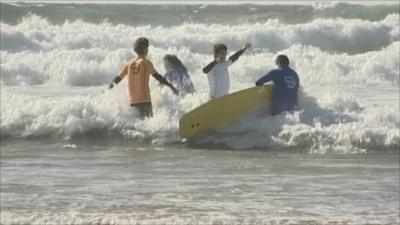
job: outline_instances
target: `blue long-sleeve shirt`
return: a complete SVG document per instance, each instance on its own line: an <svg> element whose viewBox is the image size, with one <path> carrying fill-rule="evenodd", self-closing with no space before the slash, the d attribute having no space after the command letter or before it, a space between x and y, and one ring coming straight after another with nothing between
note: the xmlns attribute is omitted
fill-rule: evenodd
<svg viewBox="0 0 400 225"><path fill-rule="evenodd" d="M283 111L291 110L297 105L298 97L299 82L299 78L296 72L288 66L284 66L277 69L271 71L260 79L256 81L256 85L259 86L271 81L274 83L273 93L272 108L272 113L277 114Z"/></svg>
<svg viewBox="0 0 400 225"><path fill-rule="evenodd" d="M195 89L190 77L185 69L181 68L177 68L167 72L164 77L171 83L174 84L178 91L182 94L191 94L195 92Z"/></svg>

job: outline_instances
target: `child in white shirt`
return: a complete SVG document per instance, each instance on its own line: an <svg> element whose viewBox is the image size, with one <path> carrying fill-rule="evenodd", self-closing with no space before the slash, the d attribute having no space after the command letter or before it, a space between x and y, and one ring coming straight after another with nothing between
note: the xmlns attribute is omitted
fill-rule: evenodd
<svg viewBox="0 0 400 225"><path fill-rule="evenodd" d="M214 45L214 61L210 62L208 65L203 68L203 72L207 74L208 81L210 89L209 90L209 98L212 99L223 96L229 93L230 83L230 76L229 72L228 67L234 62L243 54L245 50L252 46L248 43L240 50L231 56L226 61L227 51L227 46L223 43Z"/></svg>

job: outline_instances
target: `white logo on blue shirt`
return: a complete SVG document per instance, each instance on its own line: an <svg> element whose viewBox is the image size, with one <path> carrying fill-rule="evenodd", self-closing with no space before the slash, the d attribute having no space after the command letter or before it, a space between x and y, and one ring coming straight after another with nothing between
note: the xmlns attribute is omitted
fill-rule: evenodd
<svg viewBox="0 0 400 225"><path fill-rule="evenodd" d="M295 88L296 84L296 80L292 77L290 76L286 76L284 79L284 81L287 87L291 89L294 88Z"/></svg>

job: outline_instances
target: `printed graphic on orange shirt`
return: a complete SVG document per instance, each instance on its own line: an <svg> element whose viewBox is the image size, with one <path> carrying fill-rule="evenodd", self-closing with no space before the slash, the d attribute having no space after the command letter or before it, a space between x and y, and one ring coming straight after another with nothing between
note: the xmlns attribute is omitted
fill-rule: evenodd
<svg viewBox="0 0 400 225"><path fill-rule="evenodd" d="M140 65L136 64L137 63L132 63L131 66L132 75L134 75L138 74L140 69Z"/></svg>

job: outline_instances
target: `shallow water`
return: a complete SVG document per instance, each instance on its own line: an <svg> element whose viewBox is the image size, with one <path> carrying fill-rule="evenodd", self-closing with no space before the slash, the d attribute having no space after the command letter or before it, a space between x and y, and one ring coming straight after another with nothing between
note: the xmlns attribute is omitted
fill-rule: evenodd
<svg viewBox="0 0 400 225"><path fill-rule="evenodd" d="M37 141L2 143L1 154L1 195L2 223L29 223L33 224L52 223L87 223L100 224L104 223L177 224L216 224L288 222L307 222L325 223L334 221L349 224L371 223L394 224L399 222L399 151L376 151L365 154L311 154L294 150L242 151L193 149L182 146L155 147L126 142L89 144L80 142L73 144L48 143Z"/></svg>
<svg viewBox="0 0 400 225"><path fill-rule="evenodd" d="M1 224L197 224L399 224L400 80L400 13L398 1L387 4L308 3L304 5L243 4L227 5L173 4L164 5L102 4L1 3L0 45L1 67L0 75L1 183ZM212 45L218 42L227 43L230 55L249 41L254 47L231 66L231 92L253 87L255 81L274 67L276 54L286 54L300 77L303 90L299 98L299 111L274 116L250 115L239 122L216 133L188 142L179 136L179 118L207 100L208 84L200 69L212 59ZM104 91L123 65L133 56L131 43L137 36L147 36L150 41L149 57L159 72L163 73L162 57L166 54L176 54L187 67L198 93L180 99L151 80L150 86L155 117L140 121L129 107L125 80L111 91Z"/></svg>

